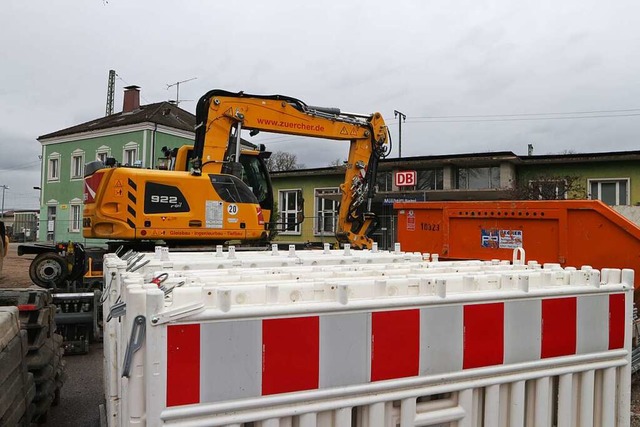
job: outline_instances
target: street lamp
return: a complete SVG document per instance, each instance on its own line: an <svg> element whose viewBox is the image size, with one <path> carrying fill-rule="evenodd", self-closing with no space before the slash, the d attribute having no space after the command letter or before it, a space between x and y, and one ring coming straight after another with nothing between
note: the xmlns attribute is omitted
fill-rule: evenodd
<svg viewBox="0 0 640 427"><path fill-rule="evenodd" d="M10 188L6 185L2 185L0 188L2 188L2 193L1 212L1 218L4 218L4 207L5 191L9 189Z"/></svg>
<svg viewBox="0 0 640 427"><path fill-rule="evenodd" d="M401 158L401 141L402 135L401 130L402 126L402 122L406 120L406 115L401 112L397 110L394 110L394 118L397 118L399 115L399 138L398 142L399 152L399 158Z"/></svg>

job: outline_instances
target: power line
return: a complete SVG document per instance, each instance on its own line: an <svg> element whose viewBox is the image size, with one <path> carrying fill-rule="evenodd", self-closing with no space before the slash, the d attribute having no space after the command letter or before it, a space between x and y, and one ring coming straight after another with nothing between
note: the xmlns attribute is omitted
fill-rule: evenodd
<svg viewBox="0 0 640 427"><path fill-rule="evenodd" d="M120 74L116 73L116 78L124 82L127 86L131 86L128 82L123 79ZM141 98L146 102L148 103L146 104L150 104L153 102L150 102L141 92L140 94Z"/></svg>
<svg viewBox="0 0 640 427"><path fill-rule="evenodd" d="M563 120L586 119L604 118L640 116L640 112L636 114L627 114L605 115L580 116L558 117L521 117L517 118L475 119L451 120L434 120L418 118L417 120L413 118L408 118L407 121L413 123L452 123L475 122L496 122L519 121L528 121L551 120Z"/></svg>
<svg viewBox="0 0 640 427"><path fill-rule="evenodd" d="M40 159L36 161L20 165L14 166L7 168L0 168L0 173L5 172L18 170L23 169L27 169L31 167L31 166L35 166L36 164L40 164Z"/></svg>
<svg viewBox="0 0 640 427"><path fill-rule="evenodd" d="M413 116L412 119L436 119L459 118L463 118L508 117L537 116L562 115L587 114L616 113L632 112L636 111L640 112L640 108L636 108L632 109L602 110L585 111L563 112L528 113L510 114L498 114L476 115L457 115L435 116Z"/></svg>

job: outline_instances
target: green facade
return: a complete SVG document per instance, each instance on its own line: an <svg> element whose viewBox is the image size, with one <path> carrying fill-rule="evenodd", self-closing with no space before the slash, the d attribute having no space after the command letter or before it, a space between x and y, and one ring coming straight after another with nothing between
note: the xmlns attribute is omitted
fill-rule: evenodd
<svg viewBox="0 0 640 427"><path fill-rule="evenodd" d="M539 180L546 180L547 184L555 180L562 181L566 178L573 179L573 183L566 195L570 199L598 199L611 205L624 206L636 206L640 204L640 153L617 153L519 157L512 154L510 160L496 159L493 164L483 159L479 166L502 166L507 163L509 167L500 167L500 180L508 183L508 187L499 192L495 190L469 190L463 191L453 186L424 192L424 200L497 200L487 198L487 191L498 194L502 199L518 197L511 191L520 186L531 186ZM317 231L317 207L316 190L324 188L338 188L344 177L344 170L340 171L329 168L315 170L302 170L272 173L274 193L279 209L282 202L278 192L301 190L304 198L304 220L298 232L280 232L275 239L276 243L304 244L309 243L336 242L332 234L320 235ZM388 229L380 231L388 234L386 239L376 238L380 244L389 246L394 240L394 213L392 207L380 203L381 198L401 198L414 193L401 192L399 188L393 187L379 194L374 201L373 210L382 221L381 226ZM383 163L379 173L386 170L392 177L396 170L420 170L420 161L424 162L426 158L417 159L405 158L401 166ZM430 160L429 167L451 168L450 159L443 157L435 160ZM605 185L609 186L609 196L616 195L615 204L603 196ZM475 167L476 163L473 158L465 159L467 167ZM502 174L503 170L513 170L505 180ZM601 194L592 192L599 183L604 186L597 189ZM536 198L534 193L529 193L529 198ZM566 198L562 195L556 198Z"/></svg>
<svg viewBox="0 0 640 427"><path fill-rule="evenodd" d="M517 169L519 184L535 181L538 177L557 178L569 177L576 179L578 192L569 192L566 198L599 198L591 193L591 182L612 182L620 180L628 180L628 201L620 201L620 205L640 205L640 161L636 160L620 161L586 162L566 163L520 165Z"/></svg>
<svg viewBox="0 0 640 427"><path fill-rule="evenodd" d="M285 174L281 175L275 174L272 177L274 199L276 200L278 212L282 213L282 192L301 190L304 201L304 219L299 227L299 231L279 231L273 243L281 243L300 244L309 242L334 244L336 240L333 231L318 231L318 220L316 190L324 190L331 189L338 190L344 179L344 171L323 170L317 173L294 175Z"/></svg>
<svg viewBox="0 0 640 427"><path fill-rule="evenodd" d="M193 135L185 131L175 131L158 127L151 123L145 123L128 127L119 131L118 128L75 136L68 136L41 140L42 150L41 203L38 241L75 241L99 244L103 240L85 239L82 235L83 184L84 168L78 176L73 177L74 167L74 157L82 157L82 164L96 160L100 154L105 154L109 157L113 157L119 162L124 163L125 150L136 150L136 159L141 161L141 167L150 168L157 166L157 159L163 156L161 150L163 146L176 147L193 143ZM53 169L55 165L51 162L57 159L57 179ZM80 214L79 225L77 214L79 209Z"/></svg>

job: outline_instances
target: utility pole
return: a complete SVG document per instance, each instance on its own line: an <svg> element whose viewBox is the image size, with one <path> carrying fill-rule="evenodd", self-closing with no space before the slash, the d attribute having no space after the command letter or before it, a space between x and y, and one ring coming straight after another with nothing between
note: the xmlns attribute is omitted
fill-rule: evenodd
<svg viewBox="0 0 640 427"><path fill-rule="evenodd" d="M114 100L115 86L116 70L109 70L108 82L107 95L106 107L105 116L113 115L114 111Z"/></svg>
<svg viewBox="0 0 640 427"><path fill-rule="evenodd" d="M185 80L176 82L176 83L171 84L167 84L166 90L174 86L176 86L176 95L175 106L179 106L180 101L179 96L179 88L181 83L185 83L196 79L198 78L196 77Z"/></svg>
<svg viewBox="0 0 640 427"><path fill-rule="evenodd" d="M401 112L397 110L394 110L394 117L399 117L399 139L398 143L399 149L399 158L401 158L401 148L402 134L401 130L402 126L402 122L406 120L406 115Z"/></svg>
<svg viewBox="0 0 640 427"><path fill-rule="evenodd" d="M5 195L5 191L9 189L10 188L6 185L1 185L0 188L2 188L2 194L1 213L1 218L4 218L4 205Z"/></svg>

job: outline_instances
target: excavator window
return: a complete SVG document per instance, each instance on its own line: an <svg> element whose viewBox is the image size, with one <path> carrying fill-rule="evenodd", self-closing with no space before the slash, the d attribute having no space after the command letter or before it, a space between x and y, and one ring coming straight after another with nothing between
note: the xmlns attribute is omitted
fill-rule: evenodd
<svg viewBox="0 0 640 427"><path fill-rule="evenodd" d="M267 170L263 160L259 156L251 155L240 155L240 162L242 165L242 180L251 190L257 199L263 209L272 209L272 192Z"/></svg>
<svg viewBox="0 0 640 427"><path fill-rule="evenodd" d="M216 193L226 202L231 203L252 203L257 204L257 200L254 194L236 177L232 175L225 175L209 174L209 177Z"/></svg>

